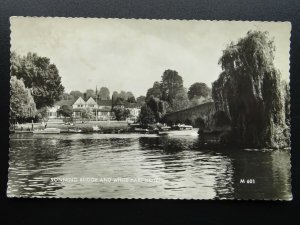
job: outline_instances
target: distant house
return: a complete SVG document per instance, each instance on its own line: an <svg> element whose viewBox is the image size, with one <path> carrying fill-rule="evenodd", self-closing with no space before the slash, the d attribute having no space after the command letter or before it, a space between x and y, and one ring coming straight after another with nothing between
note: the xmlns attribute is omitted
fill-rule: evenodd
<svg viewBox="0 0 300 225"><path fill-rule="evenodd" d="M137 120L139 116L141 111L140 107L138 107L136 103L125 103L124 108L129 110L130 112L130 119L135 121Z"/></svg>
<svg viewBox="0 0 300 225"><path fill-rule="evenodd" d="M81 97L78 97L76 101L71 105L73 109L73 117L78 118L80 118L82 114L82 111L86 109L86 108L90 108L92 109L97 107L96 104L97 106L96 102L91 99L91 98L86 101Z"/></svg>
<svg viewBox="0 0 300 225"><path fill-rule="evenodd" d="M113 115L112 114L112 100L99 100L97 101L98 109L97 111L98 117L101 121L102 120L111 120Z"/></svg>
<svg viewBox="0 0 300 225"><path fill-rule="evenodd" d="M47 110L47 115L49 119L53 119L62 117L58 114L57 110L58 111L63 105L73 106L72 105L74 102L74 100L62 100L55 102L53 106L52 107L48 107Z"/></svg>
<svg viewBox="0 0 300 225"><path fill-rule="evenodd" d="M55 103L53 107L47 109L48 118L58 118L62 117L56 112L64 105L72 106L73 110L73 117L77 118L81 118L82 112L83 110L90 109L93 113L96 118L97 115L97 120L111 120L113 119L113 115L112 111L114 106L113 106L112 100L102 100L100 99L96 101L95 99L91 97L85 101L82 97L78 97L75 101L73 100L62 100ZM130 118L128 119L135 120L138 118L140 112L140 108L134 103L128 103L126 102L125 104L121 104L115 105L115 107L120 107L128 109L130 112Z"/></svg>
<svg viewBox="0 0 300 225"><path fill-rule="evenodd" d="M139 106L135 103L123 102L119 101L115 103L114 107L117 107L127 109L130 111L130 117L128 119L135 121L138 119L139 115L141 110Z"/></svg>
<svg viewBox="0 0 300 225"><path fill-rule="evenodd" d="M82 99L84 98L80 97L72 104L73 109L86 108L86 102Z"/></svg>

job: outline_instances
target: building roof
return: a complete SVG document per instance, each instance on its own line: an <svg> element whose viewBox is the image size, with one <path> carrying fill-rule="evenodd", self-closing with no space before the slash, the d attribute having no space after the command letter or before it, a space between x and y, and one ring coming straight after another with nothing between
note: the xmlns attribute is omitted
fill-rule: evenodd
<svg viewBox="0 0 300 225"><path fill-rule="evenodd" d="M127 108L138 108L137 104L135 103L131 103L125 102L124 107Z"/></svg>
<svg viewBox="0 0 300 225"><path fill-rule="evenodd" d="M97 104L100 106L112 106L112 100L99 100L101 99L97 100Z"/></svg>
<svg viewBox="0 0 300 225"><path fill-rule="evenodd" d="M91 97L86 101L86 104L90 104L88 105L93 104L93 105L97 104L95 100Z"/></svg>
<svg viewBox="0 0 300 225"><path fill-rule="evenodd" d="M85 102L82 97L78 97L77 99L73 104L73 105L76 104L85 104Z"/></svg>

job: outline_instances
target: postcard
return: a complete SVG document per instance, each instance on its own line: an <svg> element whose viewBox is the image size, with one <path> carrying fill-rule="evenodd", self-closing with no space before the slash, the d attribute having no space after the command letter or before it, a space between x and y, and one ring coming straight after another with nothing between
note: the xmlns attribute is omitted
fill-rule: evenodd
<svg viewBox="0 0 300 225"><path fill-rule="evenodd" d="M35 17L11 17L10 140L7 197L37 198L186 199L291 200L290 125L289 59L291 24L287 22L234 21L174 20Z"/></svg>

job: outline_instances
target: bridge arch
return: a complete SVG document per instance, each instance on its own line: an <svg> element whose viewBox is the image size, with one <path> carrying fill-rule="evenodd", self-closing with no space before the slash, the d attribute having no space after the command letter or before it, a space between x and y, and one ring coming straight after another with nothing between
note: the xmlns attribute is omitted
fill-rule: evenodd
<svg viewBox="0 0 300 225"><path fill-rule="evenodd" d="M203 104L186 109L167 114L165 115L164 120L166 123L170 125L180 123L185 123L189 122L192 126L200 128L204 128L209 127L214 114L216 112L214 102L208 102Z"/></svg>

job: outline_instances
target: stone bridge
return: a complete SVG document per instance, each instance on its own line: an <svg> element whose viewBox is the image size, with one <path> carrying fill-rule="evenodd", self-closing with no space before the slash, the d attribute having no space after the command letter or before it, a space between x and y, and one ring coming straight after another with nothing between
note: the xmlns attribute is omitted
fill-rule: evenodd
<svg viewBox="0 0 300 225"><path fill-rule="evenodd" d="M174 124L181 123L190 124L195 127L200 128L204 128L204 127L208 128L211 127L211 122L214 115L216 111L214 102L207 102L196 106L179 111L174 112L169 114L166 114L164 118L165 122L169 124Z"/></svg>

